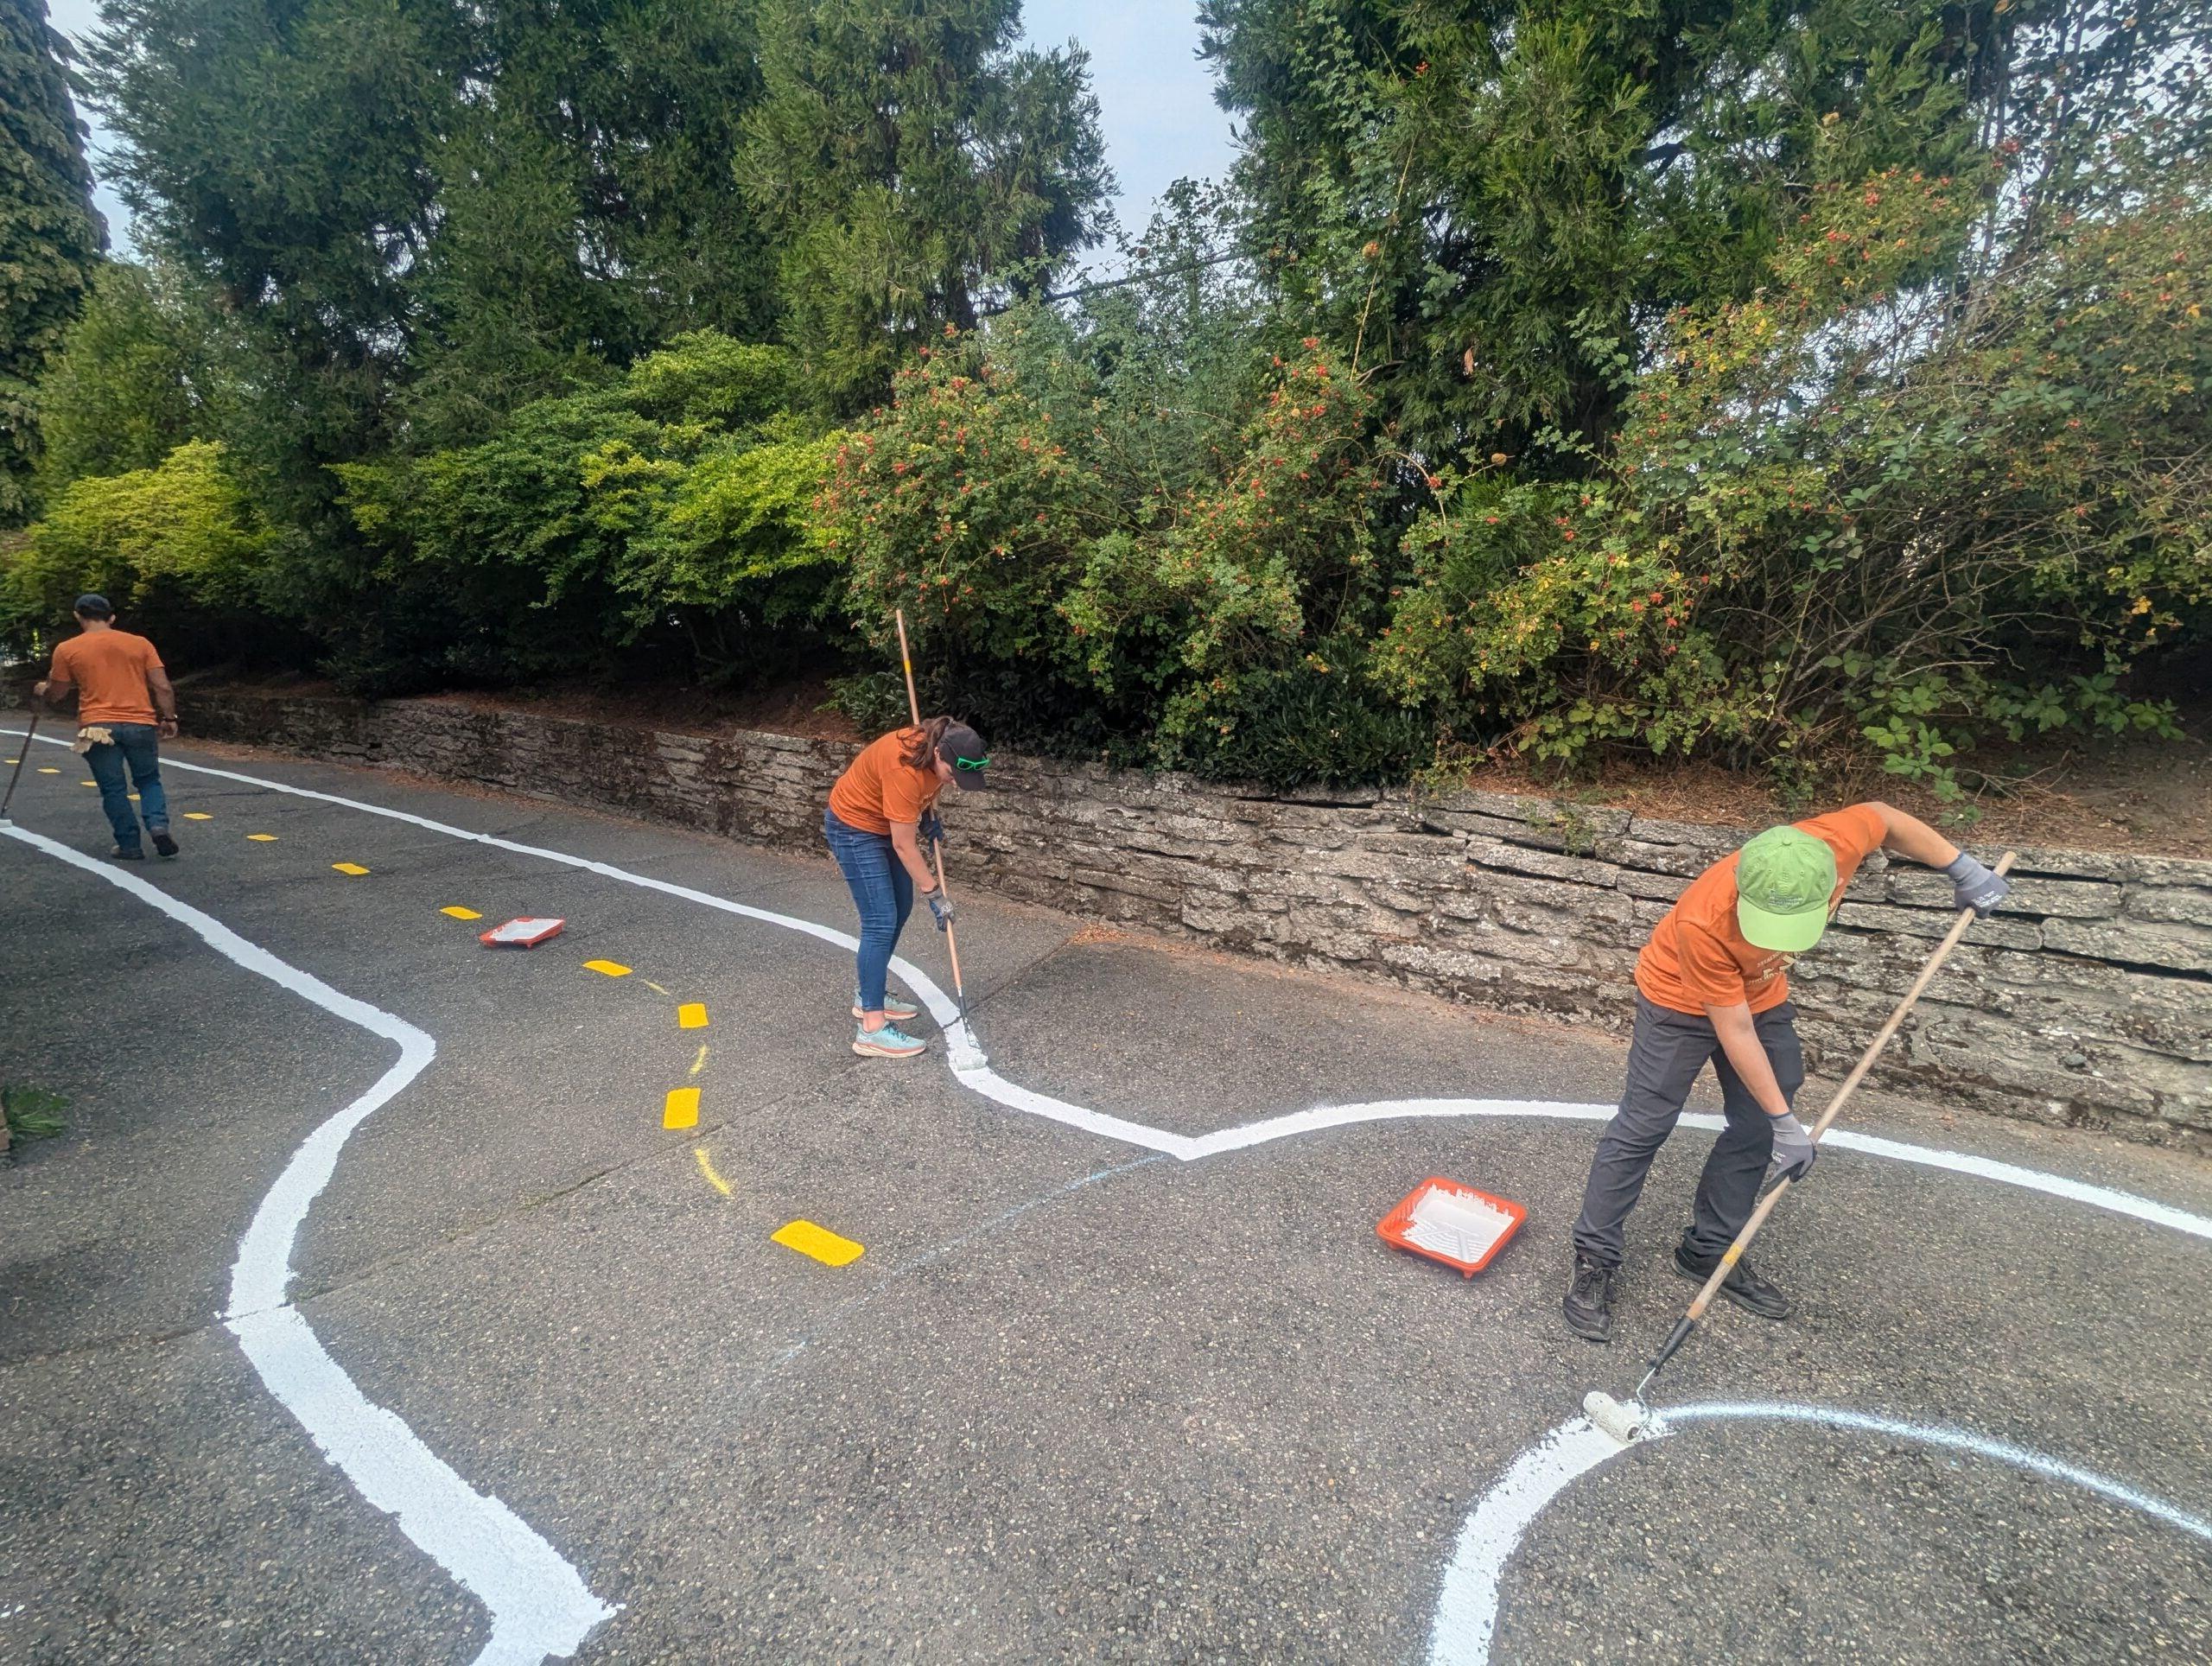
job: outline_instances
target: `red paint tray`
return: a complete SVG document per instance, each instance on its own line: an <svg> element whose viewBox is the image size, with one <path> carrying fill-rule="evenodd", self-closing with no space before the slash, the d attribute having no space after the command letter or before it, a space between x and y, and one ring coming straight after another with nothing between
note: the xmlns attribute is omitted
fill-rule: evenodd
<svg viewBox="0 0 2212 1666"><path fill-rule="evenodd" d="M564 919L544 918L524 918L511 920L480 935L480 940L485 946L531 948L562 932L565 924Z"/></svg>
<svg viewBox="0 0 2212 1666"><path fill-rule="evenodd" d="M1429 1177L1405 1198L1377 1224L1378 1235L1393 1246L1454 1268L1468 1277L1484 1269L1527 1218L1525 1206L1440 1177Z"/></svg>

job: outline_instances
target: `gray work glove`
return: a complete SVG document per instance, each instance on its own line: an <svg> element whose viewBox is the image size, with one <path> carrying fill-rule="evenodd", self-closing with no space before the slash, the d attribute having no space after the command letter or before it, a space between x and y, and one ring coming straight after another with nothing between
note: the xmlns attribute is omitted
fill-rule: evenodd
<svg viewBox="0 0 2212 1666"><path fill-rule="evenodd" d="M2011 888L2006 881L1971 855L1962 853L1943 870L1955 886L1955 908L1973 908L1978 916L1986 917L2008 893Z"/></svg>
<svg viewBox="0 0 2212 1666"><path fill-rule="evenodd" d="M1817 1155L1817 1148L1806 1128L1793 1112L1770 1118L1773 1136L1772 1151L1766 1177L1769 1183L1779 1179L1802 1180L1808 1173Z"/></svg>
<svg viewBox="0 0 2212 1666"><path fill-rule="evenodd" d="M957 922L953 910L940 888L925 893L925 899L934 918L937 929L943 932Z"/></svg>
<svg viewBox="0 0 2212 1666"><path fill-rule="evenodd" d="M940 845L945 842L944 830L940 817L933 809L924 813L918 823L918 838L925 848Z"/></svg>

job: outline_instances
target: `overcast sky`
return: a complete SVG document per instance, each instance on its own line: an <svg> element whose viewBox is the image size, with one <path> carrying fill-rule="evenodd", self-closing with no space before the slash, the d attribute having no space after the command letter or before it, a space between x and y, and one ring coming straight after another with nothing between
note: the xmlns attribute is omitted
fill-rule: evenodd
<svg viewBox="0 0 2212 1666"><path fill-rule="evenodd" d="M1118 181L1117 213L1132 235L1142 232L1159 194L1178 177L1218 178L1232 162L1230 119L1211 99L1211 75L1194 57L1198 40L1194 0L1027 0L1022 11L1028 39L1042 48L1077 41L1089 50L1109 157ZM49 0L51 21L65 35L79 37L96 25L98 0ZM102 178L95 195L118 251L128 248L128 213ZM99 180L105 140L94 111L81 111L92 125L92 169Z"/></svg>

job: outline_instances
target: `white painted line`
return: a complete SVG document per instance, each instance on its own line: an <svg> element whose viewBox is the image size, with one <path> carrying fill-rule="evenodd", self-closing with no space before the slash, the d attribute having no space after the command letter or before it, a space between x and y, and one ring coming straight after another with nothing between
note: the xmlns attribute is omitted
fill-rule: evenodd
<svg viewBox="0 0 2212 1666"><path fill-rule="evenodd" d="M1313 1132L1363 1122L1409 1118L1525 1116L1603 1122L1613 1116L1611 1105L1521 1100L1425 1098L1314 1108L1198 1136L1181 1135L1074 1104L1007 1081L986 1065L952 1069L963 1084L1004 1106L1188 1161ZM554 862L816 938L842 949L855 950L856 939L848 933L802 919L752 906L580 856L474 831L397 810L232 771L164 759L168 766L391 819L452 837ZM1831 1129L1823 1144L2015 1186L2212 1240L2212 1218L2133 1194L1997 1160L1842 1129ZM945 1034L950 1058L980 1054L954 1001L909 961L894 957L891 970L922 1002ZM1683 1126L1718 1130L1725 1120L1711 1113L1685 1113ZM62 747L69 743L40 735L40 741Z"/></svg>
<svg viewBox="0 0 2212 1666"><path fill-rule="evenodd" d="M1484 1494L1462 1528L1445 1575L1432 1624L1429 1666L1470 1666L1487 1661L1497 1618L1504 1566L1540 1511L1575 1478L1629 1449L1580 1417L1554 1429L1519 1456Z"/></svg>
<svg viewBox="0 0 2212 1666"><path fill-rule="evenodd" d="M2152 1516L2193 1536L2212 1542L2212 1523L2124 1483L2018 1446L1953 1428L1915 1424L1842 1409L1785 1402L1706 1402L1669 1409L1633 1447L1624 1447L1579 1416L1560 1425L1521 1454L1480 1499L1462 1528L1446 1568L1431 1627L1428 1666L1488 1666L1505 1566L1538 1514L1573 1481L1618 1456L1662 1440L1684 1424L1702 1421L1770 1420L1812 1423L1896 1438L1993 1459L2045 1478L2067 1482Z"/></svg>
<svg viewBox="0 0 2212 1666"><path fill-rule="evenodd" d="M301 1423L318 1447L373 1507L395 1516L404 1535L487 1606L493 1625L479 1664L566 1657L614 1610L595 1599L575 1568L499 1499L479 1492L428 1449L397 1415L371 1402L323 1348L302 1314L288 1302L291 1251L309 1207L330 1179L345 1141L363 1121L415 1079L435 1056L432 1038L404 1021L338 991L140 878L12 823L0 823L0 833L108 882L185 925L232 963L400 1047L400 1057L369 1090L316 1128L294 1154L261 1203L240 1242L225 1321L272 1396Z"/></svg>

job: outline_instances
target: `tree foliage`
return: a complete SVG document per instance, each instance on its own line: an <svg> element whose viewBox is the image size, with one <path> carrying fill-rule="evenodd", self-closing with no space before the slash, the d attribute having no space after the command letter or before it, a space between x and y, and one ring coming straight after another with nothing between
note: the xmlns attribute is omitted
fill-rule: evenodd
<svg viewBox="0 0 2212 1666"><path fill-rule="evenodd" d="M761 0L764 98L748 114L739 173L747 194L781 244L785 333L819 396L834 411L850 414L883 397L899 358L944 323L971 329L982 303L998 289L1031 293L1098 237L1100 207L1110 187L1082 52L1017 50L1017 0L951 0L925 7L900 0Z"/></svg>
<svg viewBox="0 0 2212 1666"><path fill-rule="evenodd" d="M47 369L81 302L105 243L104 226L92 208L83 130L73 102L66 41L48 25L43 0L14 0L0 12L0 526L19 523L30 506L30 479L40 453L33 386Z"/></svg>
<svg viewBox="0 0 2212 1666"><path fill-rule="evenodd" d="M42 519L0 550L0 640L35 646L75 590L96 583L188 641L313 665L365 692L583 676L719 680L830 669L863 722L895 722L906 689L886 658L893 610L907 614L933 703L963 709L1000 741L1283 784L1403 777L1449 736L1564 760L1625 747L1812 773L1866 757L1948 788L1963 753L1988 737L2168 726L2134 667L2202 640L2209 604L2212 14L2179 0L1660 0L1629 7L1592 0L1207 0L1205 37L1245 149L1227 189L1179 186L1109 282L1071 270L1104 228L1105 173L1082 53L1022 49L1014 0L110 0L93 62L149 264L109 270L77 324L50 314Z"/></svg>
<svg viewBox="0 0 2212 1666"><path fill-rule="evenodd" d="M35 476L41 496L48 500L82 477L115 474L157 467L175 446L214 432L219 353L210 331L214 319L200 296L173 270L116 260L100 266L81 315L71 326L37 393L43 454Z"/></svg>
<svg viewBox="0 0 2212 1666"><path fill-rule="evenodd" d="M1681 0L1633 7L1598 0L1444 8L1416 0L1206 0L1202 13L1225 105L1244 118L1249 144L1241 175L1268 270L1282 296L1374 373L1384 413L1432 462L1503 450L1525 469L1572 473L1578 453L1549 449L1548 433L1604 442L1619 422L1630 369L1644 365L1673 309L1742 298L1762 280L1768 249L1814 192L1897 166L1954 175L2006 137L2031 137L2049 162L2039 198L2056 201L2094 136L2195 74L2186 42L2202 33L2202 12L2177 0L1971 0L1964 5L1885 5L1854 0Z"/></svg>
<svg viewBox="0 0 2212 1666"><path fill-rule="evenodd" d="M61 490L41 518L21 536L0 569L0 639L35 650L66 633L75 597L89 590L99 592L144 625L175 639L179 652L226 652L222 639L233 625L263 612L268 537L214 443L190 441L175 448L158 465L113 475L83 477Z"/></svg>
<svg viewBox="0 0 2212 1666"><path fill-rule="evenodd" d="M1634 385L1620 433L1580 480L1541 483L1487 470L1447 484L1440 506L1414 532L1421 581L1401 605L1382 675L1403 696L1507 719L1537 753L1567 757L1610 741L1676 752L1717 748L1744 760L1822 757L1870 746L1896 772L1950 785L1953 754L1990 733L2164 727L2165 712L2114 690L2133 657L2204 622L2212 601L2212 435L2203 398L2212 371L2212 179L2164 173L2120 213L2055 221L2017 238L2003 268L1963 290L1942 278L1999 187L1891 169L1848 188L1821 190L1770 253L1764 283L1747 299L1681 310L1669 321L1663 362Z"/></svg>
<svg viewBox="0 0 2212 1666"><path fill-rule="evenodd" d="M447 680L498 683L615 667L640 647L679 656L678 670L713 678L772 662L813 623L830 579L826 556L801 513L826 465L828 443L780 413L791 391L788 359L779 351L702 331L678 338L613 385L524 404L491 438L472 446L340 467L346 507L376 557L376 582L390 599L340 654L340 668L356 685L385 690Z"/></svg>

